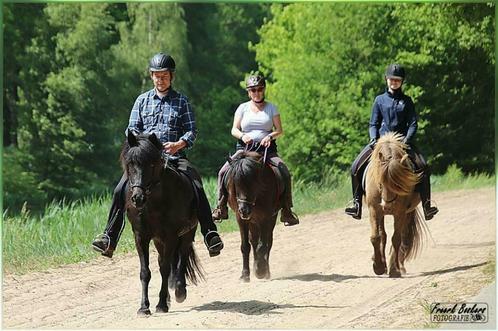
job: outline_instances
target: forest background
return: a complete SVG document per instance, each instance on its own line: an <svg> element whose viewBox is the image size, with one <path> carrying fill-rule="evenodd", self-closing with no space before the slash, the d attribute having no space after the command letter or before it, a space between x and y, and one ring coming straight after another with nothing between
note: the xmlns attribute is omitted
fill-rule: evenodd
<svg viewBox="0 0 498 331"><path fill-rule="evenodd" d="M267 99L276 104L281 114L285 133L278 141L279 151L298 181L318 182L325 176L347 172L356 155L368 141L368 125L373 98L385 90L383 74L388 63L398 62L406 67L408 73L404 90L414 99L419 120L416 143L431 164L433 173L444 173L451 164L468 173L494 173L495 27L495 5L491 3L320 3L256 3L91 3L3 4L4 54L3 85L3 207L15 213L21 209L40 210L53 199L75 200L110 191L121 175L118 157L132 105L138 95L152 87L147 68L149 57L160 51L170 53L178 63L174 87L188 96L193 105L199 130L198 140L188 156L204 175L213 178L236 143L230 131L235 107L248 99L242 83L249 73L259 71L268 78Z"/></svg>

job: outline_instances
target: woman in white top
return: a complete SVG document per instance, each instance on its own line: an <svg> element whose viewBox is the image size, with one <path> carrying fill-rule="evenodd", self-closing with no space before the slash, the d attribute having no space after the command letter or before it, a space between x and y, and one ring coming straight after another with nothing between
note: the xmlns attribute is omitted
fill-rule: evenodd
<svg viewBox="0 0 498 331"><path fill-rule="evenodd" d="M283 133L280 115L275 105L269 102L265 101L265 87L266 85L264 77L257 75L251 75L246 82L246 87L250 100L244 103L240 104L235 113L231 134L238 140L236 148L238 152L244 150L251 150L266 154L266 159L269 160L270 164L277 167L284 181L285 190L283 194L281 220L287 226L299 224L299 219L291 210L292 206L291 177L289 170L277 153L277 146L274 140ZM223 185L223 179L226 172L229 168L229 164L227 161L220 170L218 176L218 205L212 215L214 220L228 219L228 214L227 201L228 195Z"/></svg>

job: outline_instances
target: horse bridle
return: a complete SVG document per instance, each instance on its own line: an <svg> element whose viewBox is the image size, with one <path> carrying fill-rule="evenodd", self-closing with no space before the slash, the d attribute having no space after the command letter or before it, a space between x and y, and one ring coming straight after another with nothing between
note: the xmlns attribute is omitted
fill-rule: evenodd
<svg viewBox="0 0 498 331"><path fill-rule="evenodd" d="M156 181L151 180L147 186L146 184L146 186L141 183L135 184L130 181L130 187L131 189L135 188L139 188L144 192L146 196L149 196L154 188L158 185L160 184L160 179L154 180ZM152 167L155 168L155 166ZM155 170L154 168L153 172Z"/></svg>
<svg viewBox="0 0 498 331"><path fill-rule="evenodd" d="M251 202L251 201L246 200L238 198L237 197L237 202L239 202L251 205L251 206L255 206L256 202L255 204L255 200Z"/></svg>

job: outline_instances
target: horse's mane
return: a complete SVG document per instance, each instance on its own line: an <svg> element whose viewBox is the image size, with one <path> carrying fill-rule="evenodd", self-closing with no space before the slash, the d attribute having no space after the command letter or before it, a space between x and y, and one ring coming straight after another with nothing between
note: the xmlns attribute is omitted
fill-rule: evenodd
<svg viewBox="0 0 498 331"><path fill-rule="evenodd" d="M394 193L400 195L407 195L411 193L420 179L420 174L413 172L413 165L406 151L407 145L402 142L403 136L394 132L390 132L379 139L372 154L371 163L373 178L377 184Z"/></svg>
<svg viewBox="0 0 498 331"><path fill-rule="evenodd" d="M130 146L128 140L125 140L120 156L121 164L122 162L123 169L126 169L126 165L132 163L143 165L151 164L159 161L161 157L161 152L158 148L149 138L149 134L140 134L136 136L137 142L137 146Z"/></svg>
<svg viewBox="0 0 498 331"><path fill-rule="evenodd" d="M231 166L230 172L234 180L235 180L245 185L249 186L249 183L256 179L253 175L258 167L262 167L261 158L262 158L260 154L256 152L251 152L246 151L237 154L232 157Z"/></svg>

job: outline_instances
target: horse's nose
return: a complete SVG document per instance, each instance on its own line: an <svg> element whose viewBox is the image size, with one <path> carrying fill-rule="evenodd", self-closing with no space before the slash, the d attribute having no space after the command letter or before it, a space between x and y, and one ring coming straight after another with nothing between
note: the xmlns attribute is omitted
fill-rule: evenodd
<svg viewBox="0 0 498 331"><path fill-rule="evenodd" d="M145 198L144 194L140 193L134 193L131 198L132 202L137 209L140 209L144 207L145 203Z"/></svg>
<svg viewBox="0 0 498 331"><path fill-rule="evenodd" d="M241 204L243 205L239 205L239 209L238 210L240 215L243 220L249 220L251 216L252 209L250 205L246 204Z"/></svg>

